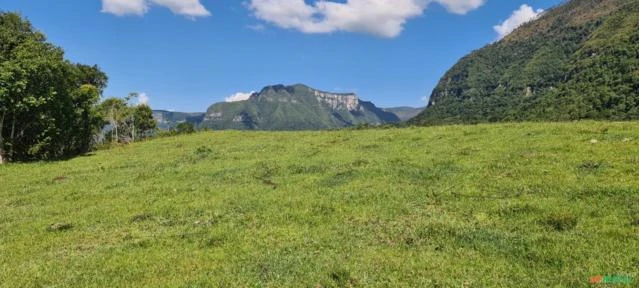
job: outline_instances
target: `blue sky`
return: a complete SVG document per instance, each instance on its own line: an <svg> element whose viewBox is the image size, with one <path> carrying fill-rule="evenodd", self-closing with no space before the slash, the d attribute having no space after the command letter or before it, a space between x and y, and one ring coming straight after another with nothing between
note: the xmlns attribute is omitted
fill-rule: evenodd
<svg viewBox="0 0 639 288"><path fill-rule="evenodd" d="M123 96L134 91L147 94L152 108L180 111L205 111L208 106L238 92L258 91L265 85L303 83L322 90L338 92L355 92L363 99L372 101L381 107L402 106L422 106L443 73L465 54L496 40L499 36L494 26L503 24L502 30L518 23L511 15L525 4L530 6L535 13L559 4L560 0L437 0L427 5L428 0L366 0L332 1L333 8L321 7L313 1L287 0L94 0L68 1L33 0L2 0L0 10L19 12L26 17L54 43L64 48L68 59L85 64L97 64L109 75L110 81L104 96ZM365 3L393 3L392 9ZM145 7L122 7L137 1ZM119 2L111 6L104 6L108 1Z"/></svg>

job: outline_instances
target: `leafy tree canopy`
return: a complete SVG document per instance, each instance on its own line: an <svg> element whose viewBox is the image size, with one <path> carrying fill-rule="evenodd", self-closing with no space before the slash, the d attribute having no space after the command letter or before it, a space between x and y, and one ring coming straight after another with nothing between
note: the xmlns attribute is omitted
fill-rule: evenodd
<svg viewBox="0 0 639 288"><path fill-rule="evenodd" d="M188 122L181 122L183 123L179 123L176 127L176 132L179 134L191 134L195 132L195 128L193 124Z"/></svg>
<svg viewBox="0 0 639 288"><path fill-rule="evenodd" d="M73 156L87 151L91 147L92 135L100 129L101 122L96 107L102 91L106 86L108 78L97 66L90 66L72 63L64 59L64 53L62 49L48 42L43 34L33 28L31 24L16 13L0 12L0 162L55 159Z"/></svg>
<svg viewBox="0 0 639 288"><path fill-rule="evenodd" d="M138 93L132 93L124 98L108 98L99 104L98 109L103 121L103 125L108 125L109 134L111 142L130 142L135 140L152 136L157 128L157 123L153 116L153 112L149 105L143 104L131 104L132 100L138 97Z"/></svg>

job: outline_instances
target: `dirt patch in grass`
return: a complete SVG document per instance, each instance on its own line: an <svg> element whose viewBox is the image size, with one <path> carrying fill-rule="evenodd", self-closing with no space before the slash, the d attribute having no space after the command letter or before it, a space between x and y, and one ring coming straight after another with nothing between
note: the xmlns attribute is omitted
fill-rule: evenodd
<svg viewBox="0 0 639 288"><path fill-rule="evenodd" d="M568 212L562 212L558 213L554 213L549 215L541 221L544 225L556 231L560 231L560 232L572 230L576 227L578 222L578 218L574 215Z"/></svg>
<svg viewBox="0 0 639 288"><path fill-rule="evenodd" d="M68 223L56 223L52 224L47 227L47 231L52 232L60 232L69 230L73 228L73 225Z"/></svg>

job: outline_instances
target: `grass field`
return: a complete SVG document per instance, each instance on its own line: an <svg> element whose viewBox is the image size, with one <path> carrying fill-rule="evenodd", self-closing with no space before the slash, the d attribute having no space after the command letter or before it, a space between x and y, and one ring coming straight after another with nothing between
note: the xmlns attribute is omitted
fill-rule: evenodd
<svg viewBox="0 0 639 288"><path fill-rule="evenodd" d="M580 287L589 286L589 278L598 275L620 275L633 278L631 283L619 286L639 287L639 123L582 122L554 124L512 124L324 132L209 132L188 136L160 139L99 152L65 162L8 165L0 167L0 287Z"/></svg>

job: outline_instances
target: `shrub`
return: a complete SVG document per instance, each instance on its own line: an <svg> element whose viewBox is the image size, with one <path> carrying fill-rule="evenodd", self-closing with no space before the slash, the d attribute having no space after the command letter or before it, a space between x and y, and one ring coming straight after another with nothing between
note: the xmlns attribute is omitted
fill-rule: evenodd
<svg viewBox="0 0 639 288"><path fill-rule="evenodd" d="M176 126L176 132L179 134L191 134L196 132L195 127L192 123L186 122L182 122Z"/></svg>

